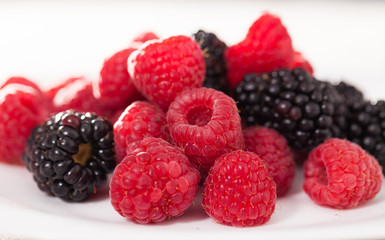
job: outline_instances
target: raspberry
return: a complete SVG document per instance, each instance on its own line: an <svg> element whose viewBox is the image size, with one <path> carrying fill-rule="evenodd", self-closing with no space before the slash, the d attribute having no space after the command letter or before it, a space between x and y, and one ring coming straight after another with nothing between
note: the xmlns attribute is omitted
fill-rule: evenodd
<svg viewBox="0 0 385 240"><path fill-rule="evenodd" d="M294 62L292 68L292 69L297 68L302 68L306 70L310 75L313 75L313 69L311 65L303 56L301 52L296 51L294 57Z"/></svg>
<svg viewBox="0 0 385 240"><path fill-rule="evenodd" d="M116 168L110 183L110 195L112 206L121 216L139 223L162 222L167 218L181 215L190 205L195 197L198 188L199 174L197 170L192 167L187 157L183 154L182 150L159 138L148 137L133 143L128 146L128 154Z"/></svg>
<svg viewBox="0 0 385 240"><path fill-rule="evenodd" d="M4 83L0 85L0 89L1 89L8 85L13 84L19 84L31 87L35 89L36 91L41 93L42 92L38 85L31 81L23 77L12 77L8 79L4 82Z"/></svg>
<svg viewBox="0 0 385 240"><path fill-rule="evenodd" d="M127 146L131 143L136 141L141 140L146 137L156 137L162 138L165 140L169 140L169 131L167 126L166 117L165 113L159 108L147 102L143 101L136 101L126 108L117 121L114 125L114 132L115 148L117 153L118 163L123 159L126 154Z"/></svg>
<svg viewBox="0 0 385 240"><path fill-rule="evenodd" d="M54 106L54 113L61 112L70 109L81 112L93 112L99 115L103 115L104 116L109 115L107 110L103 109L99 101L94 97L93 93L92 84L91 80L84 77L74 77L68 79L62 83L58 85L47 91L49 98L52 98L52 102Z"/></svg>
<svg viewBox="0 0 385 240"><path fill-rule="evenodd" d="M110 58L106 59L100 72L100 78L96 81L93 82L94 91L95 97L101 101L105 107L116 109L123 108L125 107L134 101L140 99L141 96L135 87L127 71L127 60L130 55L137 48L131 47L130 48L124 49L116 53L112 56Z"/></svg>
<svg viewBox="0 0 385 240"><path fill-rule="evenodd" d="M286 194L291 187L294 179L295 171L295 164L292 153L285 138L277 132L275 130L263 127L250 127L245 130L243 135L245 140L246 150L256 153L260 157L267 168L271 177L272 177L276 184L278 197Z"/></svg>
<svg viewBox="0 0 385 240"><path fill-rule="evenodd" d="M229 47L225 53L225 57L228 67L228 76L230 85L232 89L239 83L246 74L251 73L257 73L270 72L277 69L284 68L289 68L293 65L294 59L294 51L291 39L286 29L282 24L281 21L278 17L268 13L266 13L253 23L249 30L245 39L236 45Z"/></svg>
<svg viewBox="0 0 385 240"><path fill-rule="evenodd" d="M133 45L139 45L145 43L145 42L150 40L159 39L159 38L155 33L151 32L143 32L133 39L132 44Z"/></svg>
<svg viewBox="0 0 385 240"><path fill-rule="evenodd" d="M34 129L27 141L25 151L22 158L25 165L29 171L33 173L34 180L42 191L68 201L83 201L91 194L96 192L96 188L101 187L107 183L107 178L106 174L112 172L115 166L114 157L114 149L112 125L103 118L90 113L82 113L71 111L66 111L54 115L45 122Z"/></svg>
<svg viewBox="0 0 385 240"><path fill-rule="evenodd" d="M254 125L258 124L267 127L273 128L285 137L292 148L296 150L309 151L330 137L343 137L344 131L346 127L346 108L341 97L336 90L330 83L318 81L312 77L303 69L299 68L292 70L283 69L258 75L254 74L250 74L246 75L243 81L239 83L234 92L234 97L238 104L242 117L247 125Z"/></svg>
<svg viewBox="0 0 385 240"><path fill-rule="evenodd" d="M191 162L204 171L209 169L217 158L225 153L235 150L244 148L244 142L242 134L240 119L236 105L233 99L221 92L216 90L202 87L184 91L184 92L177 96L171 104L167 113L167 121L169 125L171 136L175 144L183 149Z"/></svg>
<svg viewBox="0 0 385 240"><path fill-rule="evenodd" d="M42 92L29 84L20 84L15 82L4 84L0 90L0 157L0 161L8 163L21 164L21 158L25 145L26 140L34 127L44 121L48 116L51 109Z"/></svg>
<svg viewBox="0 0 385 240"><path fill-rule="evenodd" d="M322 205L327 205L336 208L346 209L355 207L364 202L373 198L379 192L383 180L383 176L381 172L381 168L373 157L366 152L358 145L349 141L340 139L333 138L320 145L311 152L308 159L305 163L304 168L304 172L305 178L303 186L304 190L315 203Z"/></svg>
<svg viewBox="0 0 385 240"><path fill-rule="evenodd" d="M202 86L205 74L205 64L202 52L198 44L192 39L186 36L175 36L162 40L156 40L150 41L144 44L136 51L131 54L128 60L128 70L134 83L137 88L148 100L166 110L177 94L186 89Z"/></svg>
<svg viewBox="0 0 385 240"><path fill-rule="evenodd" d="M197 41L201 48L203 52L206 65L206 73L205 78L203 84L204 87L213 88L228 94L230 90L229 84L227 78L227 68L226 63L224 57L224 53L227 48L226 44L218 38L215 34L206 32L200 29L197 33L193 34L195 41Z"/></svg>
<svg viewBox="0 0 385 240"><path fill-rule="evenodd" d="M276 185L272 178L269 177L268 171L260 158L255 154L251 152L245 152L240 150L229 153L222 156L216 161L204 183L202 205L208 215L216 221L223 224L241 227L248 226L262 225L268 221L273 213L275 208L276 196Z"/></svg>

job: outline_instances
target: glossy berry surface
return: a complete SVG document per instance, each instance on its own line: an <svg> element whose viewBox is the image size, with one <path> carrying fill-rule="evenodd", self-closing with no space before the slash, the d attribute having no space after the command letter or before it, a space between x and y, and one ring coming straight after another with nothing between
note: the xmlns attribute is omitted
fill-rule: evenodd
<svg viewBox="0 0 385 240"><path fill-rule="evenodd" d="M137 50L131 54L128 60L128 71L133 82L138 90L151 102L159 106L166 111L169 105L173 101L177 94L184 90L202 86L205 74L205 64L202 52L198 44L190 37L180 35L161 40L155 40L144 44Z"/></svg>
<svg viewBox="0 0 385 240"><path fill-rule="evenodd" d="M108 121L103 118L90 113L81 113L68 110L54 115L45 122L34 129L27 141L25 151L23 155L23 162L29 171L32 172L34 180L42 191L65 200L72 201L82 201L89 197L89 195L96 192L96 189L105 185L107 181L107 173L112 172L115 167L114 154L115 156L113 137L112 126Z"/></svg>
<svg viewBox="0 0 385 240"><path fill-rule="evenodd" d="M245 142L245 150L256 153L260 157L267 168L271 177L272 177L276 184L277 192L278 197L285 195L291 188L295 174L295 164L292 152L285 138L273 129L262 127L250 127L245 129L243 134Z"/></svg>
<svg viewBox="0 0 385 240"><path fill-rule="evenodd" d="M152 137L161 138L167 141L170 140L169 132L166 120L166 114L158 107L148 102L144 101L135 101L126 108L114 125L114 131L115 147L117 154L117 158L119 162L126 154L127 146L131 143L136 141L141 140L146 137Z"/></svg>
<svg viewBox="0 0 385 240"><path fill-rule="evenodd" d="M184 150L185 154L189 157L190 161L203 171L207 171L213 164L216 159L225 153L244 148L244 142L242 134L240 118L236 105L233 99L222 92L212 89L203 87L184 91L176 97L171 104L167 113L167 121L172 139L175 144Z"/></svg>
<svg viewBox="0 0 385 240"><path fill-rule="evenodd" d="M127 219L143 224L161 222L172 217L178 216L184 213L194 199L198 190L199 175L198 171L192 167L187 157L184 155L182 150L159 138L148 137L129 145L126 157L122 161L115 169L110 185L110 196L112 205L119 214Z"/></svg>
<svg viewBox="0 0 385 240"><path fill-rule="evenodd" d="M304 166L304 174L305 178L303 188L312 200L318 204L342 209L353 208L366 201L374 198L381 188L382 182L384 178L381 171L381 168L375 158L370 155L358 145L349 141L340 139L332 138L327 141L316 148L310 153L309 157Z"/></svg>
<svg viewBox="0 0 385 240"><path fill-rule="evenodd" d="M208 215L217 222L227 225L241 227L261 225L265 223L269 220L275 209L276 195L276 184L270 176L267 169L257 154L251 152L239 151L235 151L224 155L216 161L204 183L202 205Z"/></svg>

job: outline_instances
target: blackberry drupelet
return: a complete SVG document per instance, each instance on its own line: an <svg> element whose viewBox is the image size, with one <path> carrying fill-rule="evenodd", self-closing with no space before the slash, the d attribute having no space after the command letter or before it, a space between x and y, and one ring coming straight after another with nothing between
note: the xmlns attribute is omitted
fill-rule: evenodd
<svg viewBox="0 0 385 240"><path fill-rule="evenodd" d="M345 118L346 110L342 97L338 93L333 85L329 83L319 81L310 76L304 69L298 68L291 70L283 69L258 75L252 73L245 76L243 80L237 86L234 91L234 97L238 104L241 116L247 125L255 125L257 124L276 129L280 133L285 136L290 146L297 150L309 151L313 148L327 139L333 137L343 137L346 126Z"/></svg>
<svg viewBox="0 0 385 240"><path fill-rule="evenodd" d="M227 47L225 43L219 39L218 39L216 35L212 33L208 33L200 29L197 33L193 34L194 39L200 46L203 51L205 59L206 67L206 74L205 79L203 85L205 87L212 88L223 92L228 94L230 89L227 77L227 68L225 60L223 55Z"/></svg>
<svg viewBox="0 0 385 240"><path fill-rule="evenodd" d="M111 173L114 169L116 164L114 158L115 154L113 136L113 129L111 123L103 118L91 113L83 113L67 110L68 111L58 113L39 126L35 127L27 141L25 151L22 157L24 163L29 171L33 173L33 177L40 189L47 193L68 201L80 201L84 200L91 194L96 192L96 188L101 187L107 183L107 173Z"/></svg>
<svg viewBox="0 0 385 240"><path fill-rule="evenodd" d="M362 100L354 103L348 108L347 121L348 128L346 132L347 132L347 139L358 144L367 151L375 157L383 168L383 172L385 175L385 105L385 101L378 101L375 103L370 103L372 102Z"/></svg>
<svg viewBox="0 0 385 240"><path fill-rule="evenodd" d="M335 85L335 87L340 95L343 97L344 103L348 106L350 106L356 102L362 102L364 99L363 93L360 91L354 86L347 83L343 81L342 81Z"/></svg>

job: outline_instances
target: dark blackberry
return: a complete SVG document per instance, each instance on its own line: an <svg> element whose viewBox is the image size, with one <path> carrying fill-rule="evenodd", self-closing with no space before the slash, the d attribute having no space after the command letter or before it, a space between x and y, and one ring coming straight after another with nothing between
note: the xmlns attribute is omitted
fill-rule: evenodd
<svg viewBox="0 0 385 240"><path fill-rule="evenodd" d="M363 93L360 91L355 87L343 81L342 81L336 85L335 86L335 87L340 95L343 97L344 101L344 102L347 106L351 106L353 103L358 102L362 102L364 99Z"/></svg>
<svg viewBox="0 0 385 240"><path fill-rule="evenodd" d="M313 148L327 139L333 137L339 137L343 136L346 125L345 119L346 109L342 103L342 99L332 84L319 81L313 78L304 70L300 68L297 68L292 71L285 69L259 75L253 74L246 75L242 81L236 87L234 93L234 97L238 104L241 116L247 125L254 125L258 124L273 128L286 137L289 143L294 149L304 151L309 151Z"/></svg>
<svg viewBox="0 0 385 240"><path fill-rule="evenodd" d="M225 60L223 55L227 47L225 43L219 39L218 39L216 35L212 33L208 33L200 29L197 33L193 34L194 39L200 46L204 54L206 66L206 75L203 84L204 87L212 88L223 92L228 94L230 88L227 77L227 68Z"/></svg>
<svg viewBox="0 0 385 240"><path fill-rule="evenodd" d="M379 101L375 103L370 103L372 102L361 100L363 101L358 101L349 106L348 110L347 119L348 128L347 131L347 139L358 144L367 151L375 157L383 168L384 175L385 173L385 130L385 101Z"/></svg>
<svg viewBox="0 0 385 240"><path fill-rule="evenodd" d="M22 158L24 163L30 172L32 172L35 180L42 191L69 201L80 201L84 200L98 188L106 184L107 180L107 173L111 173L115 167L114 153L113 130L111 123L103 118L90 113L81 113L69 110L57 114L33 130L27 141L26 148Z"/></svg>

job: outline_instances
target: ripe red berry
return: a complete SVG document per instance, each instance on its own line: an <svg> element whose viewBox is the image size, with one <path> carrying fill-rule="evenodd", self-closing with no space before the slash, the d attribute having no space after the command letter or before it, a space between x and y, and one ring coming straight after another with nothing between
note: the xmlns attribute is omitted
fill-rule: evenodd
<svg viewBox="0 0 385 240"><path fill-rule="evenodd" d="M141 96L135 87L127 71L127 60L131 53L137 49L133 47L130 47L115 53L114 55L107 59L106 59L100 72L100 78L96 81L94 81L93 87L94 93L97 99L101 101L105 107L116 109L123 108L127 106L134 101L140 99Z"/></svg>
<svg viewBox="0 0 385 240"><path fill-rule="evenodd" d="M210 170L209 175L204 182L204 186L202 204L206 212L216 221L223 224L242 227L260 225L266 223L274 212L276 199L276 185L272 178L271 178L262 160L254 153L239 150L221 156Z"/></svg>
<svg viewBox="0 0 385 240"><path fill-rule="evenodd" d="M292 68L300 68L298 67L305 69L308 73L312 75L314 71L311 65L303 56L301 52L296 51L294 56L294 60Z"/></svg>
<svg viewBox="0 0 385 240"><path fill-rule="evenodd" d="M135 45L139 46L141 44L145 43L145 42L150 40L159 39L159 38L155 33L151 32L143 32L134 38L131 45L135 46Z"/></svg>
<svg viewBox="0 0 385 240"><path fill-rule="evenodd" d="M8 85L13 84L20 84L26 86L32 87L33 88L38 92L42 92L38 85L35 83L26 78L22 77L10 77L10 78L5 81L5 82L0 85L0 89L1 89Z"/></svg>
<svg viewBox="0 0 385 240"><path fill-rule="evenodd" d="M262 127L250 127L245 130L243 134L245 141L246 150L256 153L263 161L267 168L271 176L274 180L277 186L277 197L282 196L290 190L294 179L295 171L295 164L292 153L285 138L273 129Z"/></svg>
<svg viewBox="0 0 385 240"><path fill-rule="evenodd" d="M201 170L206 171L211 167L216 159L225 153L244 148L244 142L242 134L240 117L235 103L233 99L222 92L212 89L202 87L193 89L187 90L178 95L170 105L167 115L167 121L169 125L171 136L175 144L183 149L190 160L194 164Z"/></svg>
<svg viewBox="0 0 385 240"><path fill-rule="evenodd" d="M116 168L110 183L110 194L112 206L122 216L128 219L141 223L161 222L168 218L181 215L190 205L195 197L198 188L199 174L197 170L192 167L187 157L183 154L182 150L159 138L148 137L133 143L128 146L128 154Z"/></svg>
<svg viewBox="0 0 385 240"><path fill-rule="evenodd" d="M357 144L345 140L333 138L320 145L311 152L308 159L305 163L304 168L304 172L305 178L303 188L312 200L318 204L330 206L336 208L353 208L364 202L373 198L380 190L383 179L382 170L375 158L370 155Z"/></svg>
<svg viewBox="0 0 385 240"><path fill-rule="evenodd" d="M21 156L24 150L25 143L32 129L46 119L51 111L49 102L47 101L42 92L29 84L11 83L4 85L0 90L0 153L0 161L15 164L21 164Z"/></svg>
<svg viewBox="0 0 385 240"><path fill-rule="evenodd" d="M131 54L128 60L128 70L133 82L139 91L151 102L160 106L163 110L167 110L168 106L174 99L176 95L185 89L189 89L202 86L205 74L205 64L203 54L198 44L192 38L185 36L174 36L163 40L156 40L145 43L137 50Z"/></svg>
<svg viewBox="0 0 385 240"><path fill-rule="evenodd" d="M125 110L120 116L114 125L114 130L115 150L116 148L118 163L123 159L126 154L127 146L131 143L136 141L141 140L146 137L154 137L161 138L167 141L170 138L166 120L166 115L161 109L154 105L148 102L142 101L136 101L129 105Z"/></svg>
<svg viewBox="0 0 385 240"><path fill-rule="evenodd" d="M282 24L280 19L278 17L268 13L266 13L253 23L249 30L245 39L239 43L228 48L225 53L225 57L228 67L228 76L230 85L233 89L239 83L246 74L251 73L256 73L271 72L271 71L283 68L289 68L293 65L294 57L294 51L291 39L286 29Z"/></svg>

